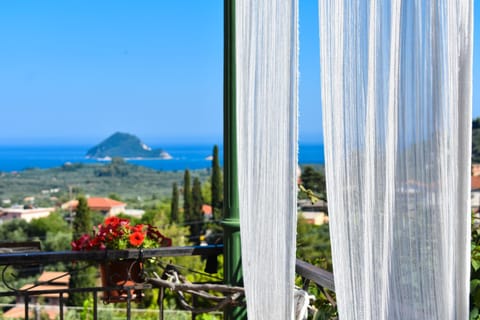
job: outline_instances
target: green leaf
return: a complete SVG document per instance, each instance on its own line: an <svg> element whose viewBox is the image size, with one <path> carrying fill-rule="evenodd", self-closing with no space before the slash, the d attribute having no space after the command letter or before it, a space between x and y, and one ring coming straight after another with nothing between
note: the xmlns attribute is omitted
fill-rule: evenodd
<svg viewBox="0 0 480 320"><path fill-rule="evenodd" d="M478 308L474 308L470 311L470 315L469 319L472 320L476 320L479 315L479 310Z"/></svg>
<svg viewBox="0 0 480 320"><path fill-rule="evenodd" d="M473 304L475 307L479 307L480 309L480 290L476 289L474 293L472 294L471 295L473 299L471 300L473 300Z"/></svg>
<svg viewBox="0 0 480 320"><path fill-rule="evenodd" d="M476 271L480 269L480 260L478 260L474 258L475 259L472 259L471 263L474 270Z"/></svg>
<svg viewBox="0 0 480 320"><path fill-rule="evenodd" d="M479 285L480 287L480 279L472 279L470 282L470 292L473 292Z"/></svg>

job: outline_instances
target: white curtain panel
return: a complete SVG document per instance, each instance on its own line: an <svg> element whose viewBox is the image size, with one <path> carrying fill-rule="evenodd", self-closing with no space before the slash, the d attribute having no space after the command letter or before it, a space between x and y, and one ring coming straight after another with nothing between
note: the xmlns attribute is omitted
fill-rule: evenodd
<svg viewBox="0 0 480 320"><path fill-rule="evenodd" d="M236 0L236 63L238 164L240 221L241 229L242 264L246 294L248 318L252 320L277 319L293 319L293 295L295 263L296 213L297 120L297 94L298 46L297 21L298 9L297 0Z"/></svg>
<svg viewBox="0 0 480 320"><path fill-rule="evenodd" d="M319 0L323 119L328 198L335 282L340 320L385 319L468 319L468 307L470 256L470 188L473 0L350 0Z"/></svg>

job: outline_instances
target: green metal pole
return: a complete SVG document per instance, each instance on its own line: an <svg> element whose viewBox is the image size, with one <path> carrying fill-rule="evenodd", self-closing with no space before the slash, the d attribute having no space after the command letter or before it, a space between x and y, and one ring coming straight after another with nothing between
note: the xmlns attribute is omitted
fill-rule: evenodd
<svg viewBox="0 0 480 320"><path fill-rule="evenodd" d="M224 218L222 222L224 230L224 267L225 283L234 286L243 286L243 280L241 262L241 252L238 195L237 152L236 117L236 63L235 40L235 0L224 0L224 195L223 214ZM246 319L246 308L242 307L226 308L224 319L229 320Z"/></svg>

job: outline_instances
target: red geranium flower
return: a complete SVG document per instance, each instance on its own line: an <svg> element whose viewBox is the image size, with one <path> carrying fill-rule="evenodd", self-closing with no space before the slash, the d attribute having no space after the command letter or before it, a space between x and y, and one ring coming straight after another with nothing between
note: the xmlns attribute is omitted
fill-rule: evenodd
<svg viewBox="0 0 480 320"><path fill-rule="evenodd" d="M93 250L118 249L122 250L132 248L151 248L162 247L171 245L171 240L160 233L156 227L146 224L130 225L129 219L114 217L107 217L103 223L94 228L92 235L85 234L71 243L72 249L76 251L85 250Z"/></svg>
<svg viewBox="0 0 480 320"><path fill-rule="evenodd" d="M120 222L120 218L119 218L115 216L110 216L112 217L107 217L104 222L105 225L110 225L114 227L118 225Z"/></svg>
<svg viewBox="0 0 480 320"><path fill-rule="evenodd" d="M75 251L79 251L85 249L89 249L91 248L91 244L90 242L91 240L89 236L90 235L84 234L78 240L74 241L71 242L72 250Z"/></svg>
<svg viewBox="0 0 480 320"><path fill-rule="evenodd" d="M143 224L140 224L136 225L131 227L131 228L133 232L142 232L144 227L144 225Z"/></svg>
<svg viewBox="0 0 480 320"><path fill-rule="evenodd" d="M143 233L137 231L137 232L132 233L129 238L130 242L131 245L137 247L141 245L143 243L145 236Z"/></svg>

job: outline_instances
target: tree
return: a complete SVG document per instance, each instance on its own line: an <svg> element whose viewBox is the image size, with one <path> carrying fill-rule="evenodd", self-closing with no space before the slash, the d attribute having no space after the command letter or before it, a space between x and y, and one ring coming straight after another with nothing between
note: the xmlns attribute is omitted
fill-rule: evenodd
<svg viewBox="0 0 480 320"><path fill-rule="evenodd" d="M171 203L170 199L166 200L163 200L156 204L154 208L148 208L142 216L139 222L145 224L150 224L154 226L160 227L162 229L167 225L171 225L173 224L170 218L171 208Z"/></svg>
<svg viewBox="0 0 480 320"><path fill-rule="evenodd" d="M28 236L30 227L26 221L22 219L16 219L0 224L0 240L5 241L24 241L28 240Z"/></svg>
<svg viewBox="0 0 480 320"><path fill-rule="evenodd" d="M473 120L472 123L472 129L480 129L480 118L477 118Z"/></svg>
<svg viewBox="0 0 480 320"><path fill-rule="evenodd" d="M218 147L216 144L213 149L212 169L211 186L211 191L212 201L211 203L213 211L214 219L218 219L222 210L223 196L223 190L222 181L221 170L219 162Z"/></svg>
<svg viewBox="0 0 480 320"><path fill-rule="evenodd" d="M110 193L108 196L108 198L113 199L111 200L122 201L121 197L118 194L114 193Z"/></svg>
<svg viewBox="0 0 480 320"><path fill-rule="evenodd" d="M201 187L201 183L197 176L195 177L193 182L192 193L192 214L191 229L190 227L191 233L191 238L196 242L198 242L199 237L201 233L203 226L203 213L202 209L203 203L203 199Z"/></svg>
<svg viewBox="0 0 480 320"><path fill-rule="evenodd" d="M301 181L304 187L314 192L326 196L326 184L325 177L323 173L315 170L312 166L306 166L303 170L301 176Z"/></svg>
<svg viewBox="0 0 480 320"><path fill-rule="evenodd" d="M201 187L201 183L198 177L195 177L193 181L192 194L192 202L193 216L198 217L197 215L202 212L203 199Z"/></svg>
<svg viewBox="0 0 480 320"><path fill-rule="evenodd" d="M178 187L176 182L174 182L172 187L172 191L171 210L171 215L170 215L172 224L173 223L179 223L179 194Z"/></svg>
<svg viewBox="0 0 480 320"><path fill-rule="evenodd" d="M78 203L73 223L73 238L76 239L84 234L91 234L93 225L92 220L92 214L88 206L87 199L82 196L77 198Z"/></svg>
<svg viewBox="0 0 480 320"><path fill-rule="evenodd" d="M186 169L184 175L183 195L184 221L187 223L191 221L192 211L192 194L190 185L190 173L188 169Z"/></svg>
<svg viewBox="0 0 480 320"><path fill-rule="evenodd" d="M91 234L93 226L92 219L92 214L88 206L87 199L81 195L78 199L78 203L73 223L73 239L75 240L84 234ZM95 286L95 282L97 271L97 269L93 267L88 267L87 262L76 262L75 267L71 267L70 273L71 275L69 285L70 288L74 288L91 287ZM69 305L81 306L85 300L89 298L89 293L83 293L79 292L70 294L68 300Z"/></svg>
<svg viewBox="0 0 480 320"><path fill-rule="evenodd" d="M49 216L32 220L29 225L29 238L38 237L44 240L48 232L57 233L68 231L69 227L68 223L58 211L54 211Z"/></svg>
<svg viewBox="0 0 480 320"><path fill-rule="evenodd" d="M70 249L70 242L72 238L71 229L70 231L69 225L60 212L56 211L51 213L49 216L32 220L29 225L29 238L37 238L41 239L42 249L48 251L61 251Z"/></svg>
<svg viewBox="0 0 480 320"><path fill-rule="evenodd" d="M318 266L326 270L332 271L332 262L329 229L329 225L327 224L320 225L320 226L308 223L306 219L301 214L297 220L297 238L296 243L297 247L296 254L297 258Z"/></svg>

